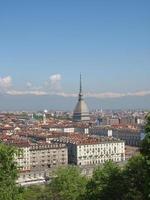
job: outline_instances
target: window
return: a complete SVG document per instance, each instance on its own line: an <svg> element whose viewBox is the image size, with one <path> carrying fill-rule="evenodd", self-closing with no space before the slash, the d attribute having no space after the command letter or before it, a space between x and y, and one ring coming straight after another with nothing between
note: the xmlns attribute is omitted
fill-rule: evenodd
<svg viewBox="0 0 150 200"><path fill-rule="evenodd" d="M51 168L51 165L50 164L46 165L49 167L47 168Z"/></svg>

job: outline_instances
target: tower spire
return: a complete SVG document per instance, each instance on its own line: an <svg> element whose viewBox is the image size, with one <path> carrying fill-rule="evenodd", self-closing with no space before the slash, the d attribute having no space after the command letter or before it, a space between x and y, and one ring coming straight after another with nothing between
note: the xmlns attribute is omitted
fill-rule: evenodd
<svg viewBox="0 0 150 200"><path fill-rule="evenodd" d="M83 99L82 88L82 77L80 72L80 86L79 97L79 101Z"/></svg>
<svg viewBox="0 0 150 200"><path fill-rule="evenodd" d="M82 77L80 72L80 93L82 93Z"/></svg>
<svg viewBox="0 0 150 200"><path fill-rule="evenodd" d="M89 110L86 104L86 103L83 98L82 87L82 77L80 72L80 76L79 89L78 101L73 113L73 120L76 121L89 121L90 119L89 114Z"/></svg>

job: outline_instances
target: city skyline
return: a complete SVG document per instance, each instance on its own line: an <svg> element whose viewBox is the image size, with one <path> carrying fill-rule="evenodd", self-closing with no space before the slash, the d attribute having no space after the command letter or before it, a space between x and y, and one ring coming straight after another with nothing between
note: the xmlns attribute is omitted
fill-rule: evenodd
<svg viewBox="0 0 150 200"><path fill-rule="evenodd" d="M14 110L19 109L41 109L45 107L50 110L52 106L56 109L67 109L72 110L77 99L79 88L79 76L82 72L83 80L83 92L90 109L103 107L108 108L150 108L150 81L149 77L150 71L150 41L149 37L150 33L150 15L149 10L150 6L150 2L146 0L143 2L139 0L121 2L116 0L112 1L77 1L73 2L67 1L57 1L53 2L47 1L30 1L20 2L16 0L12 2L1 2L0 11L0 25L1 29L0 36L0 95L2 100L0 110L7 109Z"/></svg>

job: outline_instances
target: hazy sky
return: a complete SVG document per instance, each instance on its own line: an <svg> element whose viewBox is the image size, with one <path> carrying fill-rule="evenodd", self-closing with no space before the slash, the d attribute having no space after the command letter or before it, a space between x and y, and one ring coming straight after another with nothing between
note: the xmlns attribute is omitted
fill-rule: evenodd
<svg viewBox="0 0 150 200"><path fill-rule="evenodd" d="M19 0L0 0L0 94L12 96L29 95L37 96L50 95L56 94L65 97L74 97L78 93L79 79L80 71L83 75L84 93L89 97L101 99L131 97L144 97L150 94L150 0L58 0L27 0L23 1Z"/></svg>

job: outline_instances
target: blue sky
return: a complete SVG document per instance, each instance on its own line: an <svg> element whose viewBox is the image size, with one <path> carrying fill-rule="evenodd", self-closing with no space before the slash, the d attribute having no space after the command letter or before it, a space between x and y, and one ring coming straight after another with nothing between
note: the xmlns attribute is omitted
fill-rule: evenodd
<svg viewBox="0 0 150 200"><path fill-rule="evenodd" d="M85 93L90 97L101 98L118 98L126 96L144 96L150 94L150 20L150 0L144 0L75 0L77 1L69 0L28 0L24 1L16 0L0 0L0 90L1 94L16 95L27 95L28 93L34 95L56 94L68 97L73 97L78 91L79 74L82 73Z"/></svg>

